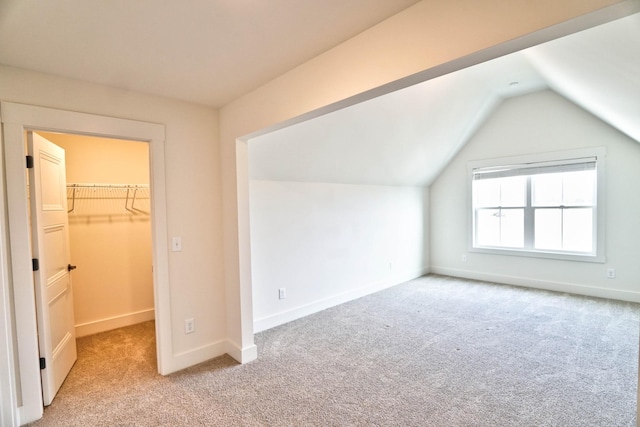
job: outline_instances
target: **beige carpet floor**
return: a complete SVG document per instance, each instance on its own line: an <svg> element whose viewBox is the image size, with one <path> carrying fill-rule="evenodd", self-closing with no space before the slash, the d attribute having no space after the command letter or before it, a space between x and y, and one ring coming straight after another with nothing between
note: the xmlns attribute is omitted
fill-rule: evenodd
<svg viewBox="0 0 640 427"><path fill-rule="evenodd" d="M227 355L164 378L156 373L153 321L77 340L80 357L51 406L45 409L45 417L32 426L581 426L635 426L638 358L639 305L437 276L427 276L255 335L260 359L245 365L238 365Z"/></svg>

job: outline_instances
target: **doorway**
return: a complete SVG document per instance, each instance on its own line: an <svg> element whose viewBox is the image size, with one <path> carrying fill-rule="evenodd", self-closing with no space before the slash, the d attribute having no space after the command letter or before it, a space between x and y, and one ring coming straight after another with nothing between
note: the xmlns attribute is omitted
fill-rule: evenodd
<svg viewBox="0 0 640 427"><path fill-rule="evenodd" d="M151 197L149 183L149 153L148 144L143 142L58 133L36 132L66 151L67 205L69 224L71 263L79 267L73 271L73 294L76 337L81 337L154 319L151 228Z"/></svg>
<svg viewBox="0 0 640 427"><path fill-rule="evenodd" d="M61 210L67 215L68 243L63 259L68 256L71 275L70 286L72 307L66 315L70 317L71 339L78 338L144 322L154 320L151 225L151 201L149 181L149 143L61 133L35 132L31 140L39 137L64 151L63 171L66 178L66 207ZM36 304L37 309L41 360L45 358L45 368L42 372L44 405L48 406L72 367L61 368L56 357L48 353L49 342L56 334L49 329L60 315L41 302ZM59 377L54 386L49 380L50 376ZM49 253L45 259L58 258ZM31 214L36 213L30 200ZM36 182L29 182L33 191ZM34 236L34 221L32 220L32 236Z"/></svg>
<svg viewBox="0 0 640 427"><path fill-rule="evenodd" d="M27 131L43 131L84 135L138 141L149 144L150 184L153 193L151 203L151 221L154 297L157 363L159 373L164 374L172 371L172 339L171 334L167 223L164 157L164 125L6 102L1 102L2 114L6 184L8 230L10 238L8 242L10 257L4 259L10 266L11 286L9 290L14 321L12 325L14 364L10 376L15 384L7 395L4 407L12 411L11 417L19 424L25 424L42 417L43 409L36 321L28 221L24 154L24 136Z"/></svg>

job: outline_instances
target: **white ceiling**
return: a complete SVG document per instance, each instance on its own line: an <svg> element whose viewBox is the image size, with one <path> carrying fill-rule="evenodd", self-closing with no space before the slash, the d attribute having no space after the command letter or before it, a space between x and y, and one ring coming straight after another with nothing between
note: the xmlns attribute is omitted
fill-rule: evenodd
<svg viewBox="0 0 640 427"><path fill-rule="evenodd" d="M383 185L429 185L500 102L506 97L549 88L568 98L601 119L640 142L640 13L601 26L447 75L305 122L250 140L250 174L253 179Z"/></svg>
<svg viewBox="0 0 640 427"><path fill-rule="evenodd" d="M161 0L0 0L0 60L2 64L218 107L250 91L413 4L419 0ZM640 15L633 15L550 43L451 74L254 139L250 146L251 178L266 179L393 185L429 185L503 97L549 87L640 142Z"/></svg>
<svg viewBox="0 0 640 427"><path fill-rule="evenodd" d="M105 0L0 0L0 63L13 66L135 91L219 107L322 53L419 1L414 0Z"/></svg>

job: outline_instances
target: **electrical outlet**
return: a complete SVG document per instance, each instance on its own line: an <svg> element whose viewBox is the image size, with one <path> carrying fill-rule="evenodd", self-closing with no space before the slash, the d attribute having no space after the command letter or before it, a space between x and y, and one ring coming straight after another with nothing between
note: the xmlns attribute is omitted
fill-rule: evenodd
<svg viewBox="0 0 640 427"><path fill-rule="evenodd" d="M279 288L278 291L278 296L281 300L286 298L286 292L285 288Z"/></svg>
<svg viewBox="0 0 640 427"><path fill-rule="evenodd" d="M615 279L616 275L615 269L611 268L607 269L607 278L611 279Z"/></svg>
<svg viewBox="0 0 640 427"><path fill-rule="evenodd" d="M188 318L190 319L185 319L185 334L189 334L195 332L195 322L193 318Z"/></svg>

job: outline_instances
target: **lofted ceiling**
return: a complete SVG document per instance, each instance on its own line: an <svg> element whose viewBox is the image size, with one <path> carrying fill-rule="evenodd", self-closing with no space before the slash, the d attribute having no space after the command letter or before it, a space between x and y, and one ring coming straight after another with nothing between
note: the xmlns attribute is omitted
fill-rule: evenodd
<svg viewBox="0 0 640 427"><path fill-rule="evenodd" d="M6 65L217 107L222 106L414 4L419 0L173 0L0 0L0 63Z"/></svg>
<svg viewBox="0 0 640 427"><path fill-rule="evenodd" d="M252 179L382 185L429 185L503 99L547 88L557 92L640 143L640 13L516 53L468 68L301 123L250 140L250 175Z"/></svg>

